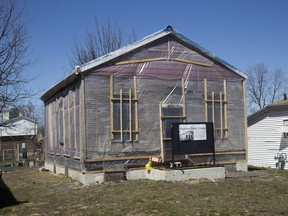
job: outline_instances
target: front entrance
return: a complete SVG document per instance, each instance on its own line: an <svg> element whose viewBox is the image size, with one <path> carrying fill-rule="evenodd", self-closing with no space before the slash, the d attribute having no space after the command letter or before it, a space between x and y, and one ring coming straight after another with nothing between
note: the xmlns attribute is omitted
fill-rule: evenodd
<svg viewBox="0 0 288 216"><path fill-rule="evenodd" d="M172 156L171 134L171 123L177 123L186 122L186 112L185 105L186 107L185 99L184 78L181 79L181 85L177 88L181 88L181 94L176 95L177 94L176 87L173 90L164 101L160 102L159 106L160 122L160 131L161 151L161 156L162 162L169 161L172 159L171 154ZM175 94L179 99L179 103L169 103L167 102L167 98L172 96L173 95L175 99ZM175 93L174 95L172 94Z"/></svg>

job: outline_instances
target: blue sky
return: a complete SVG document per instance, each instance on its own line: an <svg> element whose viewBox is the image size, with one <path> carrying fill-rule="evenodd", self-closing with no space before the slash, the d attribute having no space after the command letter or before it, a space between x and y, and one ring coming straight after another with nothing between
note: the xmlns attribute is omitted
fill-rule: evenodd
<svg viewBox="0 0 288 216"><path fill-rule="evenodd" d="M34 89L43 89L37 96L38 97L68 74L68 57L71 51L70 47L74 39L81 39L86 30L93 29L96 16L100 23L109 20L123 30L124 35L130 35L133 29L139 39L163 29L168 25L171 25L182 34L244 72L253 64L264 63L271 69L281 68L288 76L288 1L284 0L199 0L157 0L136 1L128 0L51 0L27 0L26 12L29 19L28 30L29 37L28 44L30 48L30 58L35 62L27 69L30 76L39 76L31 84Z"/></svg>

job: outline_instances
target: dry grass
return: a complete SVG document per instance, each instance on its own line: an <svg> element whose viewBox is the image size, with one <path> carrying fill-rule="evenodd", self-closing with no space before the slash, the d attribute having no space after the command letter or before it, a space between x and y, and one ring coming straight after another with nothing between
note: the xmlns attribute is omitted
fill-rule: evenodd
<svg viewBox="0 0 288 216"><path fill-rule="evenodd" d="M8 172L3 174L3 179L17 200L22 203L0 209L0 215L288 215L288 207L287 203L288 193L288 172L278 170L252 171L261 175L245 176L217 181L210 181L206 180L175 183L169 182L144 180L138 181L128 181L112 182L86 187L61 175L55 175L49 172L41 172L36 169L26 169Z"/></svg>

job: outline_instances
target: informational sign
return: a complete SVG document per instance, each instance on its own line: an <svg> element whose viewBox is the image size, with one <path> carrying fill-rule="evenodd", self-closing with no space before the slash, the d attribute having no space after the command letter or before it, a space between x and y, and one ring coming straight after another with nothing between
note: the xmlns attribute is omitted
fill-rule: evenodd
<svg viewBox="0 0 288 216"><path fill-rule="evenodd" d="M207 140L206 125L207 124L180 124L179 127L179 140L182 141L186 141Z"/></svg>
<svg viewBox="0 0 288 216"><path fill-rule="evenodd" d="M203 122L189 123L171 123L172 147L172 155L198 154L207 153L211 153L215 154L214 139L214 131L212 122Z"/></svg>

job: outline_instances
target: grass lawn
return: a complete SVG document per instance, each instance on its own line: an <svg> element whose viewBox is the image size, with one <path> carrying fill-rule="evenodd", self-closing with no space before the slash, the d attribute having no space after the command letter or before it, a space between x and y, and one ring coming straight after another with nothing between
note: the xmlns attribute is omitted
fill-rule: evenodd
<svg viewBox="0 0 288 216"><path fill-rule="evenodd" d="M41 172L35 168L25 168L19 170L4 172L2 178L5 184L10 190L19 204L5 207L0 210L0 215L117 215L209 215L288 215L288 171L270 169L253 171L255 175L243 176L216 181L202 180L196 180L184 182L169 182L144 180L111 182L90 186L84 186L62 175L58 175L48 172ZM1 192L0 196L4 196Z"/></svg>

